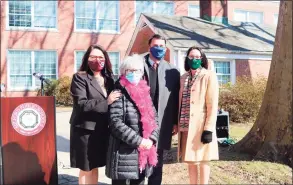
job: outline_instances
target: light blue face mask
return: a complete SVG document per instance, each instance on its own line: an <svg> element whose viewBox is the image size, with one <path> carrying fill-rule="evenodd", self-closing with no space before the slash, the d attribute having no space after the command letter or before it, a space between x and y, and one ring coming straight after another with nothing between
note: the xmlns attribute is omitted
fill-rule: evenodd
<svg viewBox="0 0 293 185"><path fill-rule="evenodd" d="M138 73L129 72L131 73L127 73L126 76L125 76L128 81L133 84L137 85L141 79L142 75L141 77L141 74L136 74Z"/></svg>

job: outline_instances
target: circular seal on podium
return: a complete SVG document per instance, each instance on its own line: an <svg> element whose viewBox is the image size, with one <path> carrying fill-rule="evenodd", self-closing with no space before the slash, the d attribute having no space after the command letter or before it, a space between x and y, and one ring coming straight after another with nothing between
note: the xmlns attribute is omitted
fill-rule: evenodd
<svg viewBox="0 0 293 185"><path fill-rule="evenodd" d="M46 115L43 109L38 105L34 103L23 103L14 109L14 110L11 117L11 123L14 129L20 134L26 136L32 136L37 134L45 127L46 121Z"/></svg>

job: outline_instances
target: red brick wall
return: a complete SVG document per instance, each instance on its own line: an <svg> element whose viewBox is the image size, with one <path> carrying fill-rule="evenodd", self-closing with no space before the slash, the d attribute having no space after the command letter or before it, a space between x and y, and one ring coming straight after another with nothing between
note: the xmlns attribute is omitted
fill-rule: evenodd
<svg viewBox="0 0 293 185"><path fill-rule="evenodd" d="M57 51L58 59L58 76L71 75L74 73L74 50L85 50L93 43L101 45L109 51L119 51L121 59L123 59L134 30L135 29L134 10L135 5L133 1L120 1L120 34L84 33L74 31L74 1L58 1L58 20L57 22L58 32L48 31L50 32L42 31L12 31L6 30L6 9L7 1L1 1L1 22L4 24L1 24L1 83L7 84L7 58L6 60L7 49L41 50L52 49ZM19 96L26 95L30 96L35 94L22 92L17 93L15 92L7 92L6 96Z"/></svg>
<svg viewBox="0 0 293 185"><path fill-rule="evenodd" d="M264 18L263 24L270 25L274 26L274 14L278 14L279 12L279 4L277 3L272 2L268 1L234 1L228 0L228 19L230 20L234 20L234 10L237 9L250 11L263 12Z"/></svg>
<svg viewBox="0 0 293 185"><path fill-rule="evenodd" d="M274 14L278 14L279 12L279 4L277 3L272 2L268 1L236 1L228 0L228 6L227 4L228 9L227 13L228 15L228 19L233 21L234 17L234 9L237 9L251 11L263 12L264 16L264 24L274 26ZM199 5L199 1L176 1L175 4L175 14L178 15L183 15L187 16L188 14L188 5L191 4L195 5ZM220 15L217 11L216 14Z"/></svg>
<svg viewBox="0 0 293 185"><path fill-rule="evenodd" d="M268 77L271 61L259 60L245 60L237 59L239 60L235 60L236 70L236 76L249 76L252 78L256 78L259 76L261 76Z"/></svg>
<svg viewBox="0 0 293 185"><path fill-rule="evenodd" d="M174 7L175 11L174 11L176 15L188 16L188 5L191 4L199 4L199 2L197 1L175 1L175 6L174 4L175 8Z"/></svg>
<svg viewBox="0 0 293 185"><path fill-rule="evenodd" d="M134 18L135 12L135 1L120 1L120 34L84 33L74 31L74 1L58 1L58 20L57 22L58 32L34 31L14 31L6 30L6 9L7 1L1 1L1 61L0 65L1 69L1 83L7 84L7 58L6 60L7 49L44 50L48 49L57 51L58 59L58 76L60 77L64 75L72 75L74 71L74 50L86 50L90 44L94 43L102 45L109 51L119 51L121 59L122 61L124 57L135 28L135 22ZM262 2L254 1L247 2L243 1L228 1L228 15L229 19L233 19L233 12L235 8L239 8L249 10L260 10L264 12L265 22L267 24L273 24L273 15L278 12L277 4L266 1ZM175 1L174 9L176 15L188 15L188 4L199 4L199 1ZM31 96L33 92L8 92L6 96L19 96L26 95ZM147 51L147 46L139 46L139 52L143 52ZM166 60L170 59L169 51L167 51Z"/></svg>

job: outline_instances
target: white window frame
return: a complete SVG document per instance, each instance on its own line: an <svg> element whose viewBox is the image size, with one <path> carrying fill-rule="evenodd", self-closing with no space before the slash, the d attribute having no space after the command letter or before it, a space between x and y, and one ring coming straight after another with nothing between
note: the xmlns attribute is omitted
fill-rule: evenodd
<svg viewBox="0 0 293 185"><path fill-rule="evenodd" d="M86 52L86 50L75 50L74 53L74 72L78 72L76 71L78 70L76 64L77 66L77 57L76 53L79 52ZM120 71L119 69L120 67L121 55L119 51L107 51L108 55L110 54L108 53L118 53L118 74L116 75L120 75ZM113 65L112 68L113 70ZM113 75L115 75L114 73ZM110 56L109 57L110 59Z"/></svg>
<svg viewBox="0 0 293 185"><path fill-rule="evenodd" d="M120 21L120 1L117 1L118 5L117 4L118 9L117 7L118 23L118 29L117 31L111 30L97 30L97 28L98 22L100 18L99 19L98 14L96 14L97 18L96 16L96 28L95 30L87 29L77 29L76 26L77 25L76 22L76 0L74 2L74 32L87 33L99 33L116 34L121 34ZM97 4L94 5L97 7ZM99 1L95 1L95 3L97 2Z"/></svg>
<svg viewBox="0 0 293 185"><path fill-rule="evenodd" d="M249 14L252 13L261 13L262 14L261 23L254 23L257 24L264 24L264 12L260 11L254 11L239 9L234 9L233 14L233 20L236 21L238 20L235 20L235 12L238 11L242 11L246 13L246 21L244 22L248 22L253 23L255 22L247 21L248 18L249 20Z"/></svg>
<svg viewBox="0 0 293 185"><path fill-rule="evenodd" d="M6 29L7 31L11 30L15 30L32 31L47 31L58 32L58 1L55 1L56 17L56 27L54 28L48 28L34 27L34 4L35 6L34 1L30 1L31 3L31 8L32 6L31 12L31 16L32 26L30 27L13 26L9 26L9 1L6 1L6 9L5 7L6 15Z"/></svg>
<svg viewBox="0 0 293 185"><path fill-rule="evenodd" d="M56 50L36 50L18 49L8 49L6 50L7 58L7 91L35 91L40 88L40 86L36 86L34 81L38 79L32 80L32 86L30 87L12 87L10 83L10 61L8 55L9 57L9 51L22 51L31 52L31 59L32 73L33 73L38 71L34 71L35 69L35 52L41 51L43 52L50 51L54 51L56 54L56 63L55 61L56 69L56 80L58 80L58 60L58 51ZM33 76L32 74L32 78L36 78Z"/></svg>
<svg viewBox="0 0 293 185"><path fill-rule="evenodd" d="M134 0L134 24L136 25L138 23L139 17L141 15L137 15L137 10L136 12L137 8L136 9L137 5L137 0ZM160 2L167 3L171 3L173 6L173 10L175 16L175 6L174 2L176 1L158 1ZM156 14L156 6L157 2L156 1L152 1L153 10L152 14Z"/></svg>
<svg viewBox="0 0 293 185"><path fill-rule="evenodd" d="M230 59L214 58L209 58L213 61L214 69L215 71L215 63L218 62L229 62L230 64L230 81L233 86L236 82L236 70L235 59Z"/></svg>
<svg viewBox="0 0 293 185"><path fill-rule="evenodd" d="M192 17L195 18L199 18L200 16L200 5L198 4L199 5L195 4L188 4L188 16L191 17L190 14L190 6L197 6L199 9L199 16L197 17Z"/></svg>

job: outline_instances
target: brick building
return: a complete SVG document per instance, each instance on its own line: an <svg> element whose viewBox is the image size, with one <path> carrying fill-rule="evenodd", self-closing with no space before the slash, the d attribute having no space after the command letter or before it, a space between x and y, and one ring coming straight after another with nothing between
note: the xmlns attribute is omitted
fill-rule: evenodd
<svg viewBox="0 0 293 185"><path fill-rule="evenodd" d="M48 78L52 78L56 79L62 76L67 75L71 76L79 67L83 53L91 43L96 43L105 47L109 53L114 70L117 75L120 62L125 56L141 13L149 13L169 15L177 15L195 17L200 17L200 5L198 1L128 1L96 1L92 2L88 1L1 1L1 83L6 84L5 96L30 96L35 95L34 90L40 86L40 82L31 75L35 72L39 72L43 74ZM277 22L279 7L279 3L274 1L225 1L228 3L225 12L226 21L254 22L258 25L268 25L275 27ZM265 66L262 61L248 61L257 67L253 70L267 68L264 70L268 72L271 54L266 57L267 62ZM245 73L248 64L239 65L239 74ZM213 5L209 7L213 9Z"/></svg>

